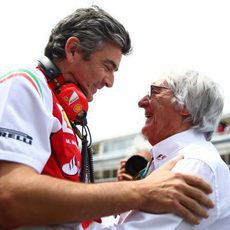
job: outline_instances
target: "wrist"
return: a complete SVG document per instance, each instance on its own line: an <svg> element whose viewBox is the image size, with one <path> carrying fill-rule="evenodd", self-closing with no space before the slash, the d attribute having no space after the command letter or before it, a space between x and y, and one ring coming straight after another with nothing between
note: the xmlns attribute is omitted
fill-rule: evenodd
<svg viewBox="0 0 230 230"><path fill-rule="evenodd" d="M134 181L130 182L130 185L129 186L131 189L130 193L132 194L131 199L132 207L133 205L132 209L138 210L142 208L144 203L145 203L145 196L141 194L143 194L144 186L142 186L143 183L142 182L138 180L139 181Z"/></svg>

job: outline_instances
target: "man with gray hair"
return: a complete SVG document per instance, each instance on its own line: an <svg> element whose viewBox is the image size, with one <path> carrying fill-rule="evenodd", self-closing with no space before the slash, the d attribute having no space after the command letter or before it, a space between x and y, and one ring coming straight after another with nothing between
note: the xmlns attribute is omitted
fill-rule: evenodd
<svg viewBox="0 0 230 230"><path fill-rule="evenodd" d="M142 131L143 135L147 138L152 147L151 151L152 155L152 161L146 168L146 176L170 160L180 155L185 157L174 166L173 171L178 172L189 173L203 177L211 185L214 190L209 197L216 204L213 209L208 211L209 215L208 219L201 219L199 225L195 226L186 222L184 219L172 214L152 214L135 210L121 214L117 224L112 226L111 229L127 229L131 230L140 229L146 229L169 230L205 229L214 230L218 229L225 230L229 229L230 223L230 198L229 194L230 188L230 173L228 168L213 145L210 141L212 135L216 128L223 109L223 98L219 86L210 79L205 77L194 71L190 71L182 74L170 74L160 80L153 83L150 88L150 93L140 100L138 105L145 110L146 121Z"/></svg>

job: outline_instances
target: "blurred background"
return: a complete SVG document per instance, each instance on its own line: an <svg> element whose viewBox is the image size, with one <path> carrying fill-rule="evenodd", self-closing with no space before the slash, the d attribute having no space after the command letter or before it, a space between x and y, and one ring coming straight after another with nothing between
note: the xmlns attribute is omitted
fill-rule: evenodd
<svg viewBox="0 0 230 230"><path fill-rule="evenodd" d="M124 24L132 37L133 53L123 58L112 89L104 89L98 92L90 106L89 117L89 123L95 141L107 138L139 132L144 122L143 111L137 107L138 100L148 91L150 83L164 73L172 70L189 69L195 69L218 81L225 91L225 113L230 112L230 37L229 28L230 16L229 12L230 8L228 0L145 0L141 1L135 0L118 0L114 1L104 0L32 0L8 0L0 2L0 24L1 32L0 53L1 57L0 68L0 73L8 68L35 63L39 57L43 55L43 51L48 39L51 30L59 20L79 7L87 7L93 4L99 5Z"/></svg>

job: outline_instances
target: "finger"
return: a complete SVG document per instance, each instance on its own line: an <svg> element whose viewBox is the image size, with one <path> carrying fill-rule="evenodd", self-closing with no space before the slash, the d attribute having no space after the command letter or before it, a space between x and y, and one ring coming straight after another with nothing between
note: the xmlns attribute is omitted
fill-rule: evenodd
<svg viewBox="0 0 230 230"><path fill-rule="evenodd" d="M213 202L211 201L207 195L208 194L210 193L211 189L210 185L205 182L202 178L195 176L177 173L176 172L175 176L178 177L178 174L184 178L184 181L188 184L183 184L179 183L175 184L175 187L177 191L181 191L187 196L191 198L200 204L208 208L213 208L214 206Z"/></svg>
<svg viewBox="0 0 230 230"><path fill-rule="evenodd" d="M125 163L121 163L120 168L125 168L126 163L124 162Z"/></svg>
<svg viewBox="0 0 230 230"><path fill-rule="evenodd" d="M160 168L159 170L170 170L176 165L178 161L183 159L185 157L183 155L179 155L179 156L171 160L161 167Z"/></svg>
<svg viewBox="0 0 230 230"><path fill-rule="evenodd" d="M121 176L122 173L120 169L118 170L117 171L117 179L120 175Z"/></svg>
<svg viewBox="0 0 230 230"><path fill-rule="evenodd" d="M205 207L209 208L213 208L214 206L214 204L211 199L208 198L208 196L199 190L195 188L191 187L184 193L188 196L195 200L196 200L196 202Z"/></svg>
<svg viewBox="0 0 230 230"><path fill-rule="evenodd" d="M213 192L211 191L213 191L211 186L204 180L200 177L192 175L184 174L177 173L176 177L177 176L179 175L177 174L181 174L178 176L182 176L186 183L192 186L193 187L195 187L202 190L203 191L208 194Z"/></svg>
<svg viewBox="0 0 230 230"><path fill-rule="evenodd" d="M121 163L120 168L125 168L126 164L124 164L126 163L122 164Z"/></svg>
<svg viewBox="0 0 230 230"><path fill-rule="evenodd" d="M127 160L123 159L120 161L120 163L121 165L126 163Z"/></svg>
<svg viewBox="0 0 230 230"><path fill-rule="evenodd" d="M133 179L133 177L127 174L120 174L117 179L119 180L117 181L125 181L123 180L128 181L134 180Z"/></svg>
<svg viewBox="0 0 230 230"><path fill-rule="evenodd" d="M119 171L121 173L126 173L126 169L124 168L120 168Z"/></svg>
<svg viewBox="0 0 230 230"><path fill-rule="evenodd" d="M181 196L180 199L181 197L180 203L186 208L190 211L197 216L201 218L208 218L208 213L206 209L199 203L197 201L186 196Z"/></svg>
<svg viewBox="0 0 230 230"><path fill-rule="evenodd" d="M126 169L122 166L117 170L117 177L121 174L126 173Z"/></svg>
<svg viewBox="0 0 230 230"><path fill-rule="evenodd" d="M177 201L174 205L174 213L186 220L188 222L192 224L198 224L200 223L200 219L188 209L183 206L183 205L178 202Z"/></svg>

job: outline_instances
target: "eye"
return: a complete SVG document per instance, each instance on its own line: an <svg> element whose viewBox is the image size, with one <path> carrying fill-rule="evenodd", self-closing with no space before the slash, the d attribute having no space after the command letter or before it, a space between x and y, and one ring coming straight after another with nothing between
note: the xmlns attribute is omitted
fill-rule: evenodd
<svg viewBox="0 0 230 230"><path fill-rule="evenodd" d="M113 69L110 65L106 64L104 64L104 68L106 71L107 72L112 72L113 70Z"/></svg>
<svg viewBox="0 0 230 230"><path fill-rule="evenodd" d="M160 94L163 90L168 89L167 87L159 85L151 85L150 88L149 96L150 98L154 96L152 95L155 95Z"/></svg>
<svg viewBox="0 0 230 230"><path fill-rule="evenodd" d="M160 87L154 86L156 85L151 85L150 88L149 97L151 97L155 94L159 94L161 90Z"/></svg>
<svg viewBox="0 0 230 230"><path fill-rule="evenodd" d="M152 90L152 94L159 94L161 92L161 88L154 86Z"/></svg>

